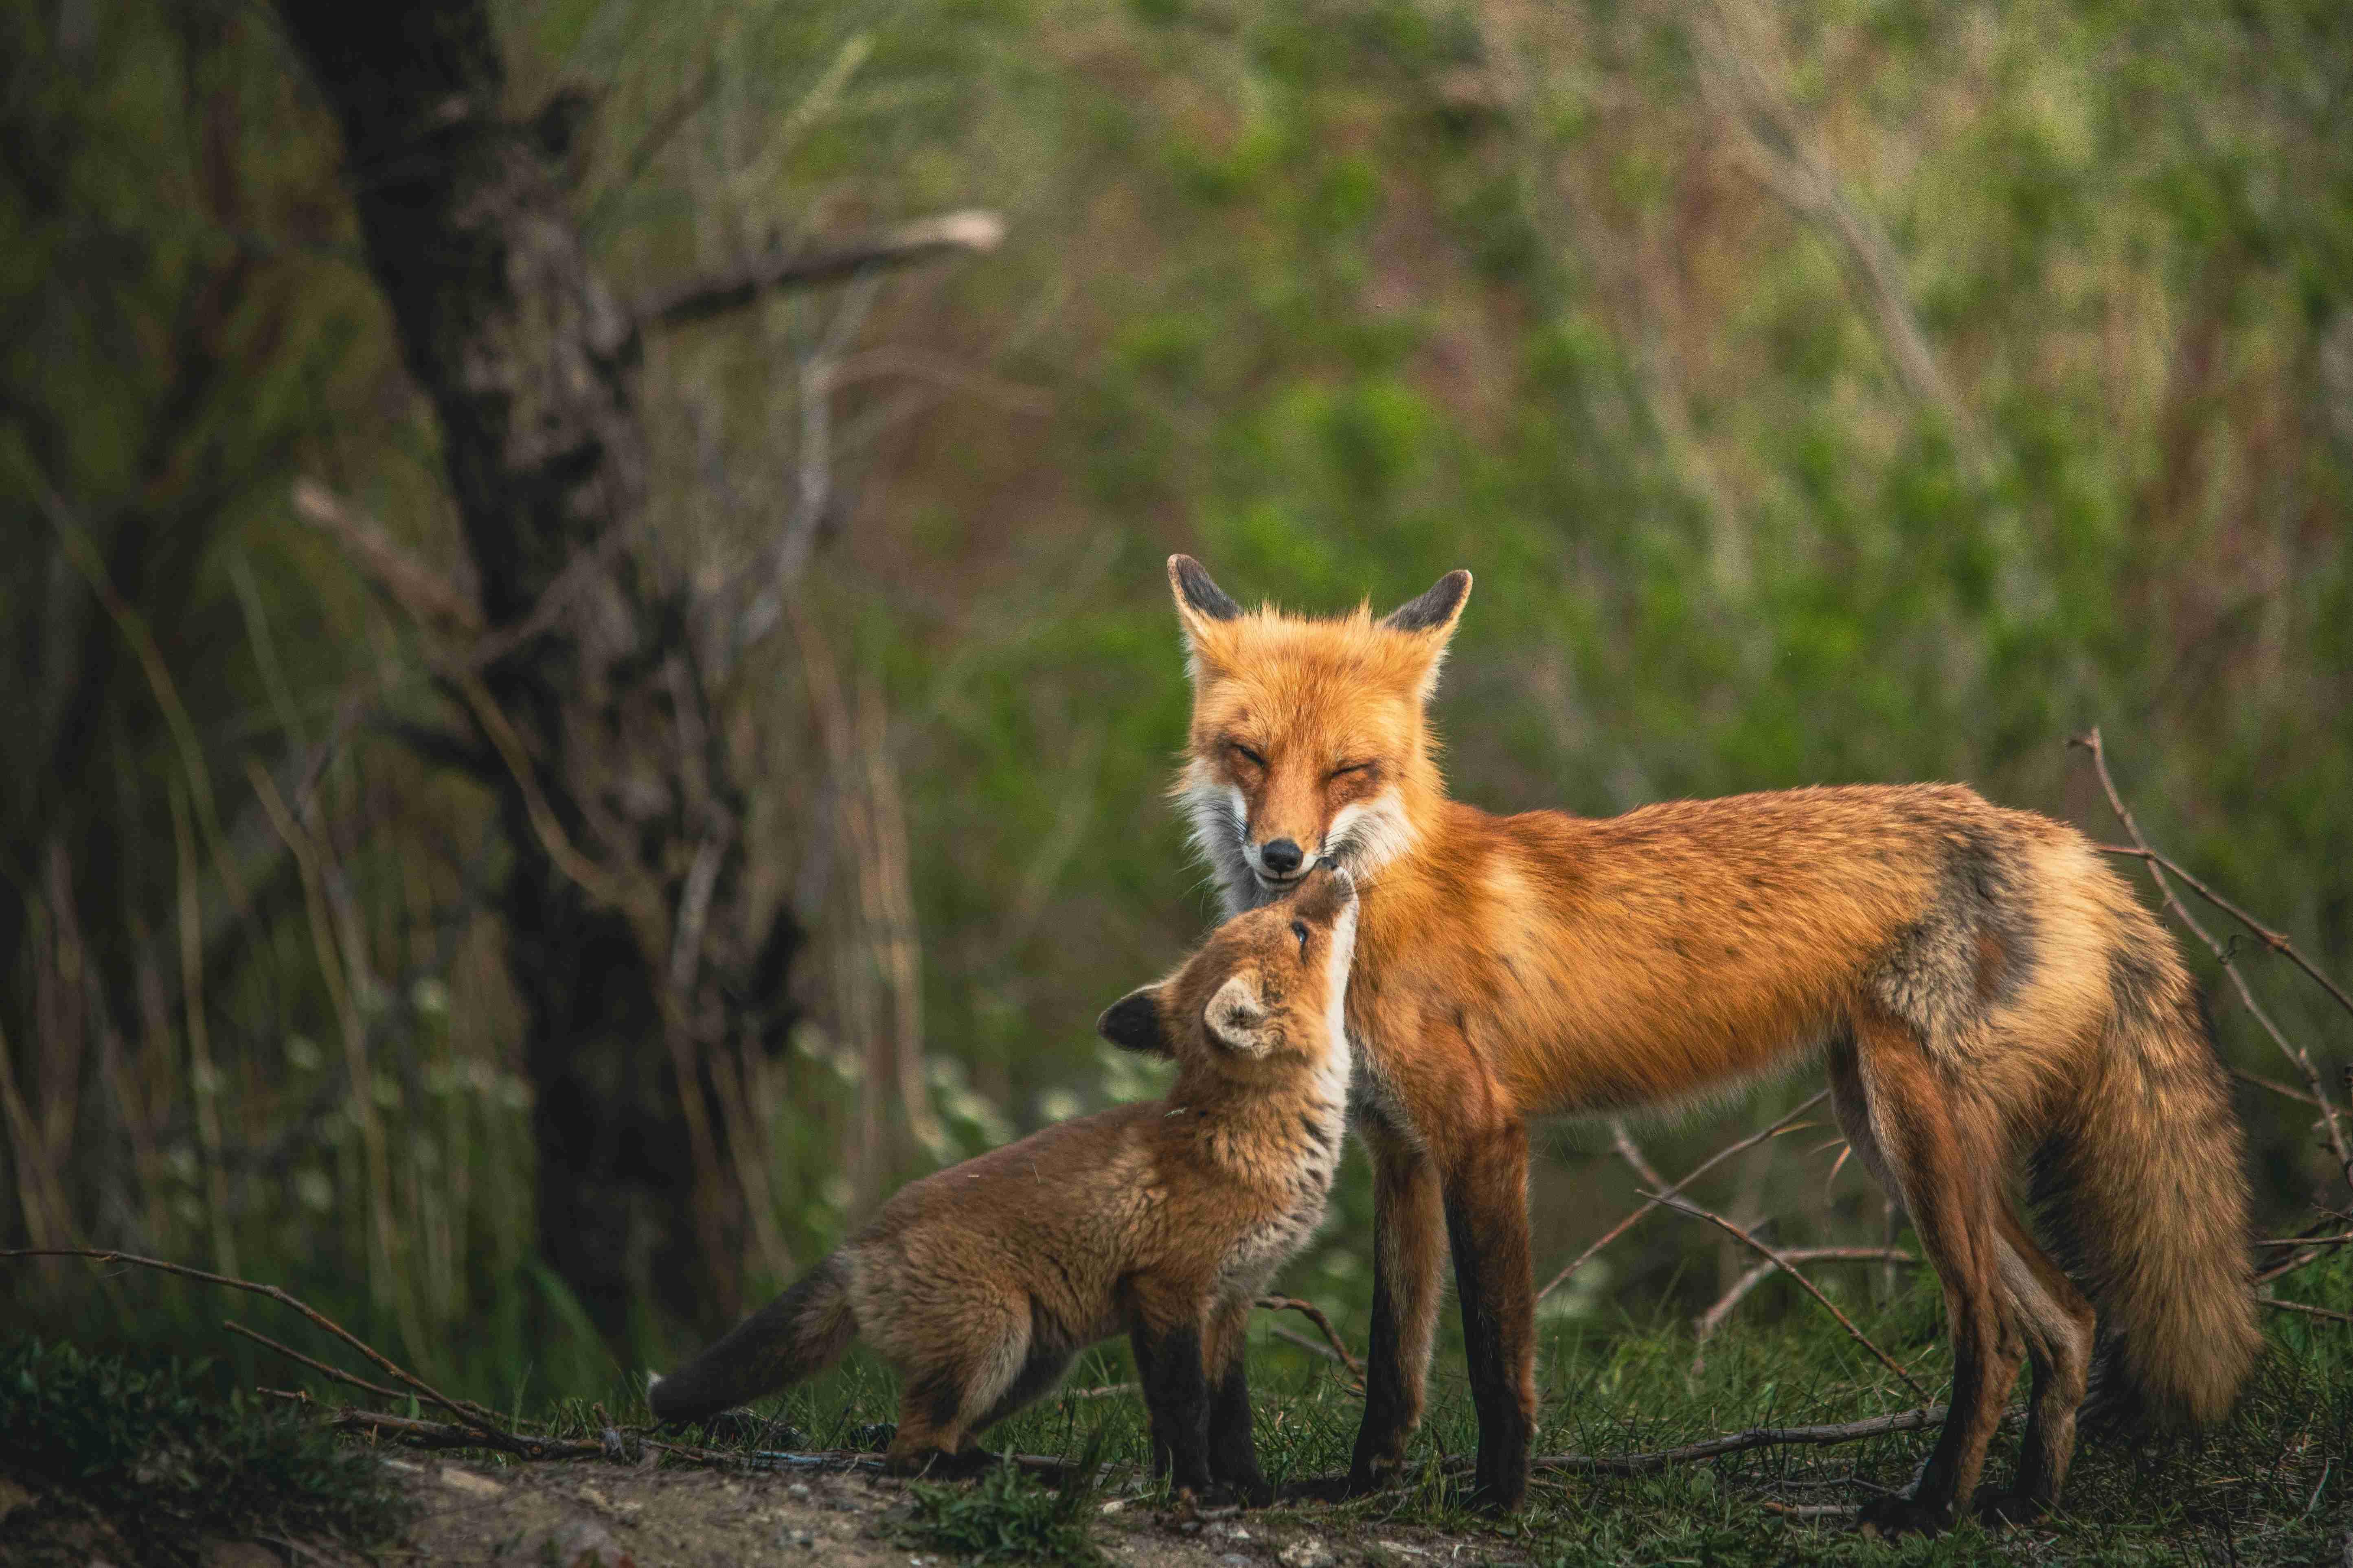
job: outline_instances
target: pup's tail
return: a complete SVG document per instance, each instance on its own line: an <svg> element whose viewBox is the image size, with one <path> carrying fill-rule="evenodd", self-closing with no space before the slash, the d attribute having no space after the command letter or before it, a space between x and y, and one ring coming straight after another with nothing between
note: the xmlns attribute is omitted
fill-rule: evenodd
<svg viewBox="0 0 2353 1568"><path fill-rule="evenodd" d="M817 1264L782 1295L673 1373L650 1379L648 1395L655 1417L667 1423L701 1420L815 1374L840 1359L857 1334L857 1325L848 1292L848 1265L839 1252Z"/></svg>
<svg viewBox="0 0 2353 1568"><path fill-rule="evenodd" d="M2084 1286L2101 1319L2090 1405L2101 1418L2179 1426L2209 1424L2228 1413L2262 1346L2248 1258L2249 1199L2242 1141L2201 998L2162 931L2136 907L2124 920L2109 961L2111 1016L2098 1067L2036 1159L2032 1195L2068 1270Z"/></svg>

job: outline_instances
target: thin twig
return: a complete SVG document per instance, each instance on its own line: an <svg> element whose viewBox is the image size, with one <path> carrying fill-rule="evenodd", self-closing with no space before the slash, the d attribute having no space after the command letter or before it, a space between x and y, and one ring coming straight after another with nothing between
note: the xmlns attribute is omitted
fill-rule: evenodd
<svg viewBox="0 0 2353 1568"><path fill-rule="evenodd" d="M2148 857L2143 861L2172 911L2213 953L2231 980L2251 1015L2304 1075L2319 1109L2328 1141L2348 1184L2353 1186L2353 1149L2349 1149L2335 1107L2311 1058L2303 1047L2290 1041L2262 1007L2226 946L2215 941L2176 893L2166 873L2171 863L2159 857L2145 837L2109 773L2100 731L2095 726L2069 743L2088 750L2110 806L2136 847Z"/></svg>
<svg viewBox="0 0 2353 1568"><path fill-rule="evenodd" d="M1296 1311L1308 1318L1323 1333L1335 1357L1355 1375L1361 1378L1364 1372L1362 1362L1349 1351L1324 1312L1312 1302L1296 1297L1259 1297L1254 1305L1261 1310Z"/></svg>
<svg viewBox="0 0 2353 1568"><path fill-rule="evenodd" d="M2353 998L2305 956L2284 934L2268 927L2236 904L2218 893L2174 860L2148 847L2132 847L2102 844L2094 846L2104 853L2137 858L2171 873L2202 899L2240 922L2271 950L2287 957L2324 989L2349 1014L2353 1014Z"/></svg>
<svg viewBox="0 0 2353 1568"><path fill-rule="evenodd" d="M2321 1308L2269 1297L2258 1297L2259 1300L2266 1306L2353 1325L2353 1315Z"/></svg>
<svg viewBox="0 0 2353 1568"><path fill-rule="evenodd" d="M1718 1163L1783 1131L1792 1130L1795 1120L1828 1097L1827 1088L1793 1109L1770 1126L1716 1152L1673 1184L1660 1189L1663 1197L1677 1194ZM1654 1196L1627 1216L1573 1259L1539 1290L1536 1297L1540 1301L1580 1268L1597 1254L1661 1205L1662 1199Z"/></svg>
<svg viewBox="0 0 2353 1568"><path fill-rule="evenodd" d="M1568 1454L1535 1457L1531 1463L1535 1469L1624 1476L1642 1475L1671 1467L1762 1447L1782 1446L1832 1446L1935 1426L1945 1419L1948 1407L1938 1405L1849 1423L1748 1429L1662 1451L1608 1456ZM2020 1413L2014 1409L2005 1413L2004 1420Z"/></svg>
<svg viewBox="0 0 2353 1568"><path fill-rule="evenodd" d="M226 1320L222 1326L229 1331L248 1339L280 1354L311 1368L337 1382L385 1398L403 1399L413 1397L406 1391L388 1388L310 1357L239 1322ZM460 1399L453 1402L486 1420L495 1419L495 1414L476 1402Z"/></svg>
<svg viewBox="0 0 2353 1568"><path fill-rule="evenodd" d="M1650 1163L1642 1152L1633 1141L1622 1119L1611 1118L1609 1124L1615 1151L1642 1183L1654 1189L1665 1188L1668 1184L1665 1179Z"/></svg>
<svg viewBox="0 0 2353 1568"><path fill-rule="evenodd" d="M1778 1267L1804 1288L1855 1340L1892 1371L1926 1404L1929 1396L1904 1368L1859 1329L1834 1303L1782 1254L1776 1251L1742 1226L1713 1212L1668 1195L1660 1199L1667 1206L1690 1217L1705 1220L1729 1234Z"/></svg>
<svg viewBox="0 0 2353 1568"><path fill-rule="evenodd" d="M2275 1080L2233 1068L2229 1069L2232 1078L2301 1103L2317 1108L2320 1102L2308 1093Z"/></svg>
<svg viewBox="0 0 2353 1568"><path fill-rule="evenodd" d="M1744 1298L1780 1268L1777 1262L1767 1261L1754 1265L1694 1322L1695 1338L1704 1344ZM1782 1249L1780 1257L1795 1262L1846 1261L1914 1264L1918 1261L1912 1254L1895 1247L1825 1246Z"/></svg>
<svg viewBox="0 0 2353 1568"><path fill-rule="evenodd" d="M0 1250L0 1258L44 1257L79 1257L98 1262L119 1262L252 1293L285 1304L341 1340L416 1393L448 1410L491 1441L491 1445L520 1453L536 1449L535 1442L516 1436L470 1410L394 1362L321 1312L279 1287L202 1270L172 1262L118 1251L68 1247Z"/></svg>
<svg viewBox="0 0 2353 1568"><path fill-rule="evenodd" d="M825 249L773 255L716 276L699 279L650 293L638 300L634 310L641 329L678 327L738 310L774 289L812 287L876 269L924 262L955 251L987 253L1003 242L1005 221L994 212L969 210L947 214Z"/></svg>
<svg viewBox="0 0 2353 1568"><path fill-rule="evenodd" d="M311 1369L334 1381L382 1397L398 1400L412 1397L406 1391L388 1388L314 1359L234 1321L225 1321L222 1325L227 1331L248 1339L280 1355Z"/></svg>

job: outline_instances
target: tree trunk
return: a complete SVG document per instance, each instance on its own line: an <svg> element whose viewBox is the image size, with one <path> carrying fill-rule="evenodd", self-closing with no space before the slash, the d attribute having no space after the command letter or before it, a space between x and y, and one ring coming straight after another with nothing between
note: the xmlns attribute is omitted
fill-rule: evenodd
<svg viewBox="0 0 2353 1568"><path fill-rule="evenodd" d="M751 1053L772 1048L785 1030L781 984L799 936L785 912L761 926L746 905L742 799L697 657L692 603L632 552L649 478L638 405L638 327L593 271L567 202L561 168L577 103L563 98L530 122L503 117L503 65L484 0L375 5L343 0L279 0L281 15L342 129L353 193L370 266L390 306L407 367L433 405L472 563L489 653L444 664L444 683L506 766L498 787L512 858L501 900L512 977L526 1016L525 1067L535 1089L539 1242L543 1255L608 1336L623 1336L634 1303L652 1302L671 1321L708 1328L739 1310L746 1234L772 1237L756 1137L740 1092Z"/></svg>

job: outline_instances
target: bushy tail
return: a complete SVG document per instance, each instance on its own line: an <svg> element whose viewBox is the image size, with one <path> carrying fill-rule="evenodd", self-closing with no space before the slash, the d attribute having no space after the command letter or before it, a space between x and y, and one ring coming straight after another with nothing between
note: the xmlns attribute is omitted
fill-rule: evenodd
<svg viewBox="0 0 2353 1568"><path fill-rule="evenodd" d="M2088 1413L2101 1419L2175 1426L2206 1425L2228 1413L2261 1348L2249 1260L2249 1198L2242 1140L2201 997L2160 928L2136 906L2123 922L2108 964L2113 1015L2096 1070L2078 1089L2072 1111L2037 1155L2032 1197L2063 1262L2098 1309L2099 1340Z"/></svg>
<svg viewBox="0 0 2353 1568"><path fill-rule="evenodd" d="M838 1252L815 1266L784 1293L675 1373L651 1380L648 1393L654 1415L663 1422L698 1421L817 1373L841 1358L856 1335L857 1326L848 1293L848 1264Z"/></svg>

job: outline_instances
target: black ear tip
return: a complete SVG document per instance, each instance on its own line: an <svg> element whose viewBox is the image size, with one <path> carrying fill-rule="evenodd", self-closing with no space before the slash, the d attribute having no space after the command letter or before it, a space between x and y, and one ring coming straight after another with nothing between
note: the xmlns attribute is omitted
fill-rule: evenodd
<svg viewBox="0 0 2353 1568"><path fill-rule="evenodd" d="M1472 587L1472 574L1462 568L1446 574L1430 589L1389 615L1382 624L1398 631L1419 632L1443 626L1456 614Z"/></svg>
<svg viewBox="0 0 2353 1568"><path fill-rule="evenodd" d="M1196 612L1211 619L1223 621L1236 618L1241 615L1240 605L1219 587L1200 563L1189 555L1179 553L1170 556L1168 563L1171 582L1185 604Z"/></svg>
<svg viewBox="0 0 2353 1568"><path fill-rule="evenodd" d="M1153 994L1147 990L1132 993L1104 1011L1098 1019L1097 1031L1104 1039L1124 1049L1147 1052L1162 1050L1156 1006Z"/></svg>

